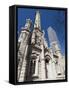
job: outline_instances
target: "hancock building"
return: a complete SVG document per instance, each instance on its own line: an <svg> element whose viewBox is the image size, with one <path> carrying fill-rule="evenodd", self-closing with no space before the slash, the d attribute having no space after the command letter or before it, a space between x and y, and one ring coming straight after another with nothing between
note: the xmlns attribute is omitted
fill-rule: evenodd
<svg viewBox="0 0 69 90"><path fill-rule="evenodd" d="M24 27L21 28L21 30L18 40L18 69L17 73L18 72L17 76L18 82L29 81L34 81L49 80L55 80L64 79L65 77L65 58L61 53L61 49L60 51L58 40L56 34L56 33L52 28L51 26L49 27L47 31L48 31L49 40L50 42L50 46L48 46L48 44L45 38L44 34L45 34L43 30L42 32L41 24L40 15L39 11L37 11L35 17L35 21L33 26L33 30L31 32L31 29L32 23L30 19L26 19L26 23Z"/></svg>

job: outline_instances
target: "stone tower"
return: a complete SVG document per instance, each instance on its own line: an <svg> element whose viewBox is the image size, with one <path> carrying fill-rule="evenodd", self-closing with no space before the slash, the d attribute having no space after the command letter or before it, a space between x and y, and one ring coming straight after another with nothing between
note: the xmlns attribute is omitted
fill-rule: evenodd
<svg viewBox="0 0 69 90"><path fill-rule="evenodd" d="M24 27L23 26L18 40L18 74L17 78L19 82L20 82L24 81L25 77L26 69L27 63L27 59L26 58L28 50L29 43L28 39L29 40L30 33L31 21L32 20L28 19L27 18L26 23Z"/></svg>
<svg viewBox="0 0 69 90"><path fill-rule="evenodd" d="M33 76L33 80L34 80L38 79L36 80L40 79L43 80L41 79L45 79L46 76L45 75L46 71L45 73L45 66L44 53L44 46L43 33L41 30L41 25L40 18L40 14L38 10L36 13L35 21L34 26L34 28L32 33L31 42L32 48L31 59L34 66L35 67L33 71L34 71ZM35 63L35 64L34 65L34 63Z"/></svg>
<svg viewBox="0 0 69 90"><path fill-rule="evenodd" d="M33 30L31 33L31 27L32 23L30 19L27 19L26 22L25 26L22 29L20 35L18 39L18 77L17 75L18 82L28 81L32 81L45 80L56 80L57 78L56 63L55 65L56 61L56 58L55 60L52 48L50 48L49 49L48 44L44 36L45 34L44 30L43 32L41 26L40 12L38 11L37 11L35 16L35 20Z"/></svg>

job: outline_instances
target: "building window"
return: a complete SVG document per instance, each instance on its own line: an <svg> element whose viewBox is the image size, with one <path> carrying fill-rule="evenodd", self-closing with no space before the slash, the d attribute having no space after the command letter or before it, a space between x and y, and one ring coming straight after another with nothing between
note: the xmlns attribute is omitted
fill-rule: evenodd
<svg viewBox="0 0 69 90"><path fill-rule="evenodd" d="M46 71L45 75L46 73L46 78L48 78L48 71L47 66L48 64L45 59L45 73Z"/></svg>
<svg viewBox="0 0 69 90"><path fill-rule="evenodd" d="M36 61L31 61L30 64L30 73L31 75L35 74L35 67Z"/></svg>
<svg viewBox="0 0 69 90"><path fill-rule="evenodd" d="M35 69L36 61L34 61L33 64L33 69L32 74L35 74Z"/></svg>

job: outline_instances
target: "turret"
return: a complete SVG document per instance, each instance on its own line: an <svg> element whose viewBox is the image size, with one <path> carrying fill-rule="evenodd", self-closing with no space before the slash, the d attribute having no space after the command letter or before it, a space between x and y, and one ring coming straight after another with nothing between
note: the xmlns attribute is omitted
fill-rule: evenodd
<svg viewBox="0 0 69 90"><path fill-rule="evenodd" d="M32 22L30 19L26 19L26 21L25 26L21 28L21 31L19 37L18 42L22 42L20 41L23 40L25 36L24 33L25 35L26 30L30 31L31 26Z"/></svg>
<svg viewBox="0 0 69 90"><path fill-rule="evenodd" d="M26 23L24 27L21 28L21 32L18 40L18 63L19 61L18 66L18 80L19 82L24 81L25 77L24 79L25 75L26 70L25 72L26 66L27 61L26 63L26 57L28 49L29 40L30 32L31 24L31 20L30 19L26 19Z"/></svg>
<svg viewBox="0 0 69 90"><path fill-rule="evenodd" d="M22 29L30 30L32 22L30 19L26 19L26 21L25 25Z"/></svg>

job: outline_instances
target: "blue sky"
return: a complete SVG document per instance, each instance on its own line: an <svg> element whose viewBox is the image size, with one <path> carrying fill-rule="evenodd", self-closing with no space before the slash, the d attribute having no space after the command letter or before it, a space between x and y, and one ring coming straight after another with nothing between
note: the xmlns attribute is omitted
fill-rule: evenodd
<svg viewBox="0 0 69 90"><path fill-rule="evenodd" d="M65 51L65 12L61 10L62 11L57 10L53 10L41 9L34 9L22 8L18 8L18 32L20 32L22 26L23 28L26 22L26 19L29 18L32 20L32 26L31 30L33 30L33 27L35 16L36 11L39 10L41 18L41 30L44 30L45 32L45 37L48 42L48 46L49 44L48 34L47 30L50 25L55 31L57 35L61 48L61 51L63 55Z"/></svg>

